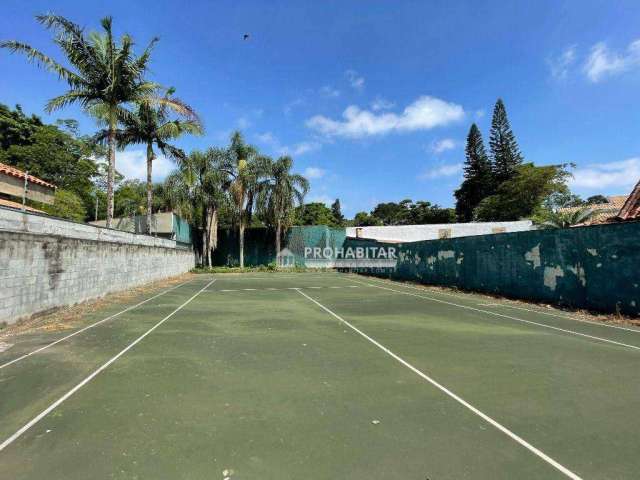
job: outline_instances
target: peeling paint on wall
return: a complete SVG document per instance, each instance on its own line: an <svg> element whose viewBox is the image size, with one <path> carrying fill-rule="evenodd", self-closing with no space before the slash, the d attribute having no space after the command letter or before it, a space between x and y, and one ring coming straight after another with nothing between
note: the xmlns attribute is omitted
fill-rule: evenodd
<svg viewBox="0 0 640 480"><path fill-rule="evenodd" d="M545 267L544 272L544 285L551 289L551 290L555 290L557 285L557 277L564 277L564 272L560 266L555 267Z"/></svg>
<svg viewBox="0 0 640 480"><path fill-rule="evenodd" d="M455 252L452 250L446 250L444 251L438 251L438 260L453 258L455 257Z"/></svg>
<svg viewBox="0 0 640 480"><path fill-rule="evenodd" d="M578 279L578 281L583 285L581 286L586 286L586 277L584 268L579 264L575 266L568 266L567 269L573 273Z"/></svg>
<svg viewBox="0 0 640 480"><path fill-rule="evenodd" d="M533 265L534 269L539 267L541 266L540 251L540 244L538 244L530 250L529 251L525 253L524 257L526 261L531 262Z"/></svg>

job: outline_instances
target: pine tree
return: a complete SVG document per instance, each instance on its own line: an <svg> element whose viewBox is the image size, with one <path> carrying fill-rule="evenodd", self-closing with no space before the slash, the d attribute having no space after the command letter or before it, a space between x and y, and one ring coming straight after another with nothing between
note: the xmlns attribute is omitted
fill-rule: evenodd
<svg viewBox="0 0 640 480"><path fill-rule="evenodd" d="M336 223L340 226L344 225L345 218L341 212L341 207L339 199L336 199L334 203L332 204L331 208L334 218L335 216Z"/></svg>
<svg viewBox="0 0 640 480"><path fill-rule="evenodd" d="M475 122L471 127L467 137L466 152L466 158L464 166L464 180L459 189L455 193L456 201L456 214L461 221L471 221L473 218L473 211L482 200L493 193L494 189L494 181L491 163L486 153L481 133Z"/></svg>
<svg viewBox="0 0 640 480"><path fill-rule="evenodd" d="M522 164L523 159L513 132L508 121L506 110L503 101L499 98L495 104L492 121L490 135L490 145L494 178L497 185L512 178L518 166Z"/></svg>

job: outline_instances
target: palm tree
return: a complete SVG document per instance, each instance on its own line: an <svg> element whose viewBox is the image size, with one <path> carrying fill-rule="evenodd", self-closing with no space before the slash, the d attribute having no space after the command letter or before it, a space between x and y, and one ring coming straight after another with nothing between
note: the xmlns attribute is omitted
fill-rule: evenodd
<svg viewBox="0 0 640 480"><path fill-rule="evenodd" d="M174 89L168 89L161 102L151 102L145 99L139 102L133 114L129 114L120 119L123 129L116 131L116 138L119 149L134 144L146 144L147 176L147 194L146 227L147 234L151 234L153 195L152 164L156 157L154 150L154 144L163 155L179 161L185 158L184 152L168 142L177 138L184 134L201 134L203 130L201 123L194 110L177 98L173 97ZM108 139L109 131L105 130L96 135L98 140ZM172 112L179 118L172 118Z"/></svg>
<svg viewBox="0 0 640 480"><path fill-rule="evenodd" d="M210 148L205 152L193 151L179 163L178 168L166 178L164 191L170 206L191 223L202 228L202 265L211 267L211 250L217 247L217 238L218 214L226 199L225 194L230 185L230 174L233 163L228 150Z"/></svg>
<svg viewBox="0 0 640 480"><path fill-rule="evenodd" d="M259 203L265 211L265 215L276 228L276 253L280 252L282 231L290 226L295 208L304 204L304 198L309 190L309 181L301 175L290 173L294 162L290 156L284 156L272 163L267 187L261 193Z"/></svg>
<svg viewBox="0 0 640 480"><path fill-rule="evenodd" d="M14 53L24 54L29 60L57 75L69 85L69 91L48 101L46 108L48 113L71 104L78 104L108 125L108 132L107 227L110 227L113 214L113 192L115 169L115 135L118 118L124 118L129 114L125 108L126 104L139 101L144 98L151 98L158 87L156 83L146 81L143 77L147 69L152 49L158 39L154 37L140 56L136 56L133 51L133 39L128 35L123 35L118 43L114 41L111 16L101 19L102 32L93 32L86 36L82 27L61 16L48 14L36 16L37 21L48 29L52 29L55 33L53 41L60 48L73 69L68 69L40 51L24 43L16 41L0 41L0 48L5 48Z"/></svg>
<svg viewBox="0 0 640 480"><path fill-rule="evenodd" d="M600 212L599 210L593 210L588 207L584 207L578 209L566 211L559 211L551 212L547 217L540 225L544 228L569 228L576 225L583 224L587 222Z"/></svg>
<svg viewBox="0 0 640 480"><path fill-rule="evenodd" d="M241 133L237 131L232 134L229 151L235 161L234 171L232 175L233 179L230 186L231 199L234 206L239 232L239 255L240 267L244 268L244 236L246 227L250 224L254 207L258 196L267 183L265 177L270 170L271 160L267 157L259 155L256 148L245 143Z"/></svg>

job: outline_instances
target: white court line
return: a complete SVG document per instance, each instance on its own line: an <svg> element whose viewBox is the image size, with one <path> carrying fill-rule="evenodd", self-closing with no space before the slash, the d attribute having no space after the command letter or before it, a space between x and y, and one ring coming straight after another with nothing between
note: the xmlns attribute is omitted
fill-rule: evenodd
<svg viewBox="0 0 640 480"><path fill-rule="evenodd" d="M549 312L512 305L507 303L486 304L488 305L493 305L516 309L565 319L597 326L610 328L633 332L636 333L640 333L640 329L608 324L608 323L593 321L582 319L572 316ZM383 282L386 284L396 285L419 291L450 296L456 298L463 298L467 299L467 297L459 294L455 294L434 289L430 289L420 288L399 282L394 282L390 280L376 278L375 280Z"/></svg>
<svg viewBox="0 0 640 480"><path fill-rule="evenodd" d="M573 480L582 480L579 476L550 457L498 422L469 403L412 365L386 347L347 321L337 314L300 290L297 291L299 293L360 335L406 367L456 401L465 407L533 453Z"/></svg>
<svg viewBox="0 0 640 480"><path fill-rule="evenodd" d="M172 312L161 320L109 360L97 369L57 400L4 441L0 446L0 452L12 443L39 421L70 397L76 392L128 351L166 321L192 301L210 285L217 280L215 278Z"/></svg>
<svg viewBox="0 0 640 480"><path fill-rule="evenodd" d="M287 290L310 289L337 289L356 288L360 287L357 285L350 285L346 286L313 286L295 287L273 288L263 288L259 289L255 288L233 289L221 289L217 290L213 289L208 289L207 292L233 292L256 291L282 291Z"/></svg>
<svg viewBox="0 0 640 480"><path fill-rule="evenodd" d="M432 301L453 306L500 317L505 318L523 323L530 324L578 336L589 338L595 340L629 348L637 350L640 350L640 346L631 345L604 338L549 325L533 321L507 315L487 310L459 304L427 296L415 294L410 292L392 289L376 284L367 284L362 282L358 282L372 287L377 288Z"/></svg>
<svg viewBox="0 0 640 480"><path fill-rule="evenodd" d="M147 299L129 307L119 312L80 329L55 341L37 349L27 353L10 361L0 365L0 369L2 369L46 349L94 327L99 325L122 314L134 309L150 301L193 281L192 279L157 294Z"/></svg>

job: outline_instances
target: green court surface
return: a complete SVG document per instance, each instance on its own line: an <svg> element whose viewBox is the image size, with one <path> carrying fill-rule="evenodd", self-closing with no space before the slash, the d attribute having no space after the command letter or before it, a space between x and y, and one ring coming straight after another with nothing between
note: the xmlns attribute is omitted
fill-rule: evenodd
<svg viewBox="0 0 640 480"><path fill-rule="evenodd" d="M16 344L0 354L0 479L20 479L466 479L639 478L640 330L586 322L560 311L523 307L478 295L441 292L388 281L338 273L257 273L237 275L201 275L157 297L158 291L86 317L83 330L20 335L8 341ZM97 321L136 305L123 313L95 325Z"/></svg>

